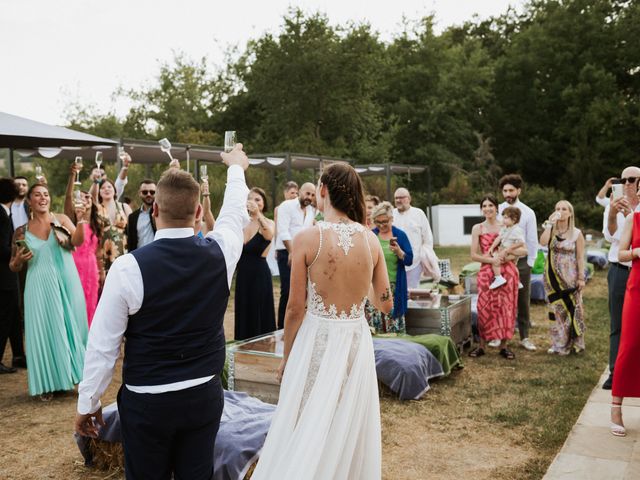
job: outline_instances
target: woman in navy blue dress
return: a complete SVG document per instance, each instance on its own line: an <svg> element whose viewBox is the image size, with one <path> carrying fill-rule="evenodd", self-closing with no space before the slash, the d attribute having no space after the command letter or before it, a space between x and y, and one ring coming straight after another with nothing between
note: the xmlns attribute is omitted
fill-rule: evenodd
<svg viewBox="0 0 640 480"><path fill-rule="evenodd" d="M251 220L244 230L244 248L237 269L235 299L235 340L241 340L276 331L272 278L266 257L274 235L275 226L274 222L263 215L267 205L266 193L261 189L256 187L249 192L247 207Z"/></svg>

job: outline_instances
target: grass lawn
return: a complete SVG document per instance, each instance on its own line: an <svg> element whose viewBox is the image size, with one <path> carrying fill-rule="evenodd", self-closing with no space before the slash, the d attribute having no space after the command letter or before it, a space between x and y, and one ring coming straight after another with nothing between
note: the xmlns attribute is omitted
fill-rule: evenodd
<svg viewBox="0 0 640 480"><path fill-rule="evenodd" d="M578 356L560 357L548 355L548 324L544 305L534 305L532 309L533 327L530 335L539 349L531 354L511 343L517 360L505 361L494 349L479 359L464 358L465 368L444 379L432 382L432 388L421 400L401 402L386 394L381 400L383 455L383 477L390 480L405 479L540 479L567 436L581 411L588 396L607 363L608 349L608 326L606 274L598 271L586 288L586 351ZM72 437L72 426L77 396L70 394L57 396L48 404L28 397L25 371L18 374L0 376L0 477L4 479L62 478L75 479L123 479L122 472L97 472L84 468ZM469 248L436 248L439 258L451 258L454 275L469 261ZM106 405L113 401L120 382L120 361L114 379L103 400ZM233 338L233 300L224 322L228 338ZM10 352L7 348L3 362L10 362ZM280 285L273 285L277 301Z"/></svg>
<svg viewBox="0 0 640 480"><path fill-rule="evenodd" d="M532 305L532 320L534 324L530 335L539 350L531 354L511 343L517 359L510 362L502 359L493 348L483 357L476 359L466 357L464 369L441 381L433 382L432 388L421 401L402 402L386 397L381 404L383 419L383 467L386 478L409 478L540 479L564 442L607 363L608 353L608 324L606 272L597 272L585 291L586 331L586 350L583 354L564 357L548 355L546 351L550 344L548 336L548 323L545 305ZM439 258L451 258L454 274L458 273L463 265L469 262L469 248L436 248Z"/></svg>

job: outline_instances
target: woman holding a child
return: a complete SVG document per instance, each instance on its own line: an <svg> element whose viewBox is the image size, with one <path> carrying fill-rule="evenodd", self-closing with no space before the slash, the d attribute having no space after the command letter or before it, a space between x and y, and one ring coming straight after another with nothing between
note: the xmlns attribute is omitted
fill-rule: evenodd
<svg viewBox="0 0 640 480"><path fill-rule="evenodd" d="M500 340L500 355L506 359L512 360L516 357L513 352L507 348L507 341L513 337L517 312L517 307L519 276L518 271L513 259L527 254L526 246L513 245L507 248L499 247L498 239L504 226L497 218L498 210L498 200L491 194L484 196L480 203L481 208L485 221L473 227L472 232L471 259L482 264L478 276L478 327L480 340L479 345L468 354L472 357L484 356L487 342L494 340ZM500 276L504 281L490 288L495 279L493 267L499 267ZM517 220L509 222L512 228L517 224Z"/></svg>
<svg viewBox="0 0 640 480"><path fill-rule="evenodd" d="M573 206L567 200L561 200L556 204L555 211L543 225L544 230L540 238L540 244L548 247L548 255L545 270L544 282L549 304L549 317L553 322L551 329L552 346L547 352L551 354L567 355L573 351L579 353L585 349L584 336L585 324L582 297L582 291L585 285L585 257L584 253L585 241L581 231L575 227Z"/></svg>

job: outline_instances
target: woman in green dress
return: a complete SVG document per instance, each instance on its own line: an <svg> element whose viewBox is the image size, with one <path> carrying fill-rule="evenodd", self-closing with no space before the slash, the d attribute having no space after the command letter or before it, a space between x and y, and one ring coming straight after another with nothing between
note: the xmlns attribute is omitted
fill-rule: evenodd
<svg viewBox="0 0 640 480"><path fill-rule="evenodd" d="M16 231L13 252L10 264L11 271L19 271L28 263L24 297L25 333L29 391L31 395L40 395L42 400L51 400L52 392L71 390L81 381L84 357L88 331L85 303L81 282L70 251L62 247L60 242L69 244L70 249L84 242L84 228L77 228L65 214L54 214L50 212L50 198L47 186L43 184L35 184L30 189L27 196L32 215L28 223ZM83 218L84 207L76 207L76 218ZM61 233L65 228L69 235Z"/></svg>

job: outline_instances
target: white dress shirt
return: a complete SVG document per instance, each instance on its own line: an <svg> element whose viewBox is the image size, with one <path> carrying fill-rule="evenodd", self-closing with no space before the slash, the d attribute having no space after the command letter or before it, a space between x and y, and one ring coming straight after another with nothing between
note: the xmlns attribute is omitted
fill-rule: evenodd
<svg viewBox="0 0 640 480"><path fill-rule="evenodd" d="M596 203L604 207L607 207L610 203L610 198L606 196L602 198L601 198L597 196L595 198Z"/></svg>
<svg viewBox="0 0 640 480"><path fill-rule="evenodd" d="M281 250L286 249L283 241L291 241L299 231L306 227L313 226L315 215L315 209L310 205L302 209L298 198L283 201L278 207L277 224L276 228L277 232L276 244L275 246L276 250Z"/></svg>
<svg viewBox="0 0 640 480"><path fill-rule="evenodd" d="M151 216L149 210L145 211L141 206L140 210L140 214L138 215L136 228L138 236L137 248L140 248L154 241L154 234L152 225L151 220Z"/></svg>
<svg viewBox="0 0 640 480"><path fill-rule="evenodd" d="M119 355L123 337L127 328L129 316L134 315L141 307L144 296L144 286L141 272L133 254L126 254L117 258L110 269L91 326L85 358L83 379L78 388L79 394L77 411L81 414L94 413L100 406L100 398L110 383L116 361ZM225 259L229 288L238 261L241 255L244 241L243 228L249 221L246 205L246 199L249 192L245 182L244 172L240 166L234 165L227 170L227 185L222 208L213 231L207 234L207 238L211 238L219 244ZM213 377L209 376L162 385L149 386L139 385L125 385L129 390L139 393L160 393L185 389L207 382ZM156 231L155 239L170 238L182 238L195 235L193 228L167 228Z"/></svg>
<svg viewBox="0 0 640 480"><path fill-rule="evenodd" d="M537 224L535 212L529 207L523 203L519 199L512 204L504 202L499 205L499 213L501 214L504 209L510 206L519 208L521 212L521 217L518 224L525 234L525 241L528 253L527 258L527 264L532 267L536 258L538 249L538 241Z"/></svg>
<svg viewBox="0 0 640 480"><path fill-rule="evenodd" d="M16 230L20 227L24 225L28 222L28 218L27 214L25 210L24 200L20 202L18 201L14 201L11 206L11 211L12 219L14 230Z"/></svg>
<svg viewBox="0 0 640 480"><path fill-rule="evenodd" d="M122 179L121 179L119 173L116 177L114 184L115 186L115 190L116 200L119 201L124 192L126 186L128 182L128 178Z"/></svg>
<svg viewBox="0 0 640 480"><path fill-rule="evenodd" d="M401 213L397 208L393 210L393 226L403 230L407 235L413 251L413 261L411 265L405 267L406 272L412 270L420 266L423 259L425 258L427 249L433 250L433 238L432 231L424 211L415 207L411 207L407 210Z"/></svg>
<svg viewBox="0 0 640 480"><path fill-rule="evenodd" d="M603 233L605 238L610 244L608 255L608 259L610 263L619 263L626 266L631 267L632 262L619 262L619 247L622 231L624 227L626 216L619 211L616 216L616 221L617 227L616 231L612 236L608 227L608 217L611 206L607 205L604 210L603 223Z"/></svg>

